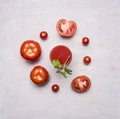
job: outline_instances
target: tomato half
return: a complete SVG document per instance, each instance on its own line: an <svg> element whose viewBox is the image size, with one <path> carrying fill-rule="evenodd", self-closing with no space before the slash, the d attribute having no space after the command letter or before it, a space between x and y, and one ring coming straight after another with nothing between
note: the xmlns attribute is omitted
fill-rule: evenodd
<svg viewBox="0 0 120 119"><path fill-rule="evenodd" d="M68 21L64 19L61 19L57 22L56 29L57 27L57 31L61 36L66 37L70 37L74 35L76 31L77 27L76 23L73 21Z"/></svg>
<svg viewBox="0 0 120 119"><path fill-rule="evenodd" d="M24 44L21 45L20 52L21 56L25 59L30 61L34 61L38 59L40 57L41 53L41 48L38 42L32 40L28 40L22 43Z"/></svg>
<svg viewBox="0 0 120 119"><path fill-rule="evenodd" d="M50 54L50 58L51 62L54 60L58 60L62 65L66 65L66 66L71 62L72 58L72 54L71 50L67 47L63 45L59 45L55 47L51 50Z"/></svg>
<svg viewBox="0 0 120 119"><path fill-rule="evenodd" d="M30 77L32 81L36 84L44 85L45 84L49 81L48 80L49 75L47 70L42 66L37 66L35 67L34 67L30 73Z"/></svg>
<svg viewBox="0 0 120 119"><path fill-rule="evenodd" d="M79 76L74 79L71 84L72 88L75 92L82 93L87 91L91 86L91 82L89 78L88 77L83 75L84 76Z"/></svg>

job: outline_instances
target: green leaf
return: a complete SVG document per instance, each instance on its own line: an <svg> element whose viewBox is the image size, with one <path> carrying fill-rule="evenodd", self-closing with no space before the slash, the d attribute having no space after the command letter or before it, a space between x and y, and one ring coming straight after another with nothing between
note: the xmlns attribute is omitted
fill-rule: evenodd
<svg viewBox="0 0 120 119"><path fill-rule="evenodd" d="M64 70L60 70L60 73L66 78L67 78L65 70L63 69Z"/></svg>
<svg viewBox="0 0 120 119"><path fill-rule="evenodd" d="M53 64L55 68L60 68L61 66L61 64L59 60L53 60L52 63Z"/></svg>
<svg viewBox="0 0 120 119"><path fill-rule="evenodd" d="M72 70L70 69L65 68L65 72L69 74L72 74Z"/></svg>
<svg viewBox="0 0 120 119"><path fill-rule="evenodd" d="M57 73L63 74L62 75L66 78L67 78L67 74L71 74L70 75L72 74L72 70L67 68L66 69L66 65L62 65L60 61L58 60L53 60L52 63L54 67L58 69Z"/></svg>

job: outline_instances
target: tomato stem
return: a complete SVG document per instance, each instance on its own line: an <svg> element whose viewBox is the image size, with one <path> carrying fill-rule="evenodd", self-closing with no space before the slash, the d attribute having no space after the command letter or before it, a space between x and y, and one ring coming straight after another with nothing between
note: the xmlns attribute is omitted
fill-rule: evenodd
<svg viewBox="0 0 120 119"><path fill-rule="evenodd" d="M52 63L54 66L54 67L58 69L57 73L61 73L65 78L67 78L67 74L71 74L70 75L72 74L72 70L67 68L66 65L67 67L67 63L70 57L70 55L66 60L63 66L62 64L61 64L59 60L53 60Z"/></svg>

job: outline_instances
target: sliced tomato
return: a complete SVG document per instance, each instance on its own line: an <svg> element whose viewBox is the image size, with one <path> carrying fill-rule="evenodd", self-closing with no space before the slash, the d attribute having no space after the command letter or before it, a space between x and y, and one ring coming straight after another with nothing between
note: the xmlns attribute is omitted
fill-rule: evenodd
<svg viewBox="0 0 120 119"><path fill-rule="evenodd" d="M91 82L89 78L88 77L83 75L84 76L79 76L74 79L71 84L72 88L75 92L82 93L87 91L91 86Z"/></svg>
<svg viewBox="0 0 120 119"><path fill-rule="evenodd" d="M57 22L56 29L57 27L57 31L61 36L66 37L70 37L74 35L76 31L77 27L76 23L73 21L68 21L64 19L61 19Z"/></svg>

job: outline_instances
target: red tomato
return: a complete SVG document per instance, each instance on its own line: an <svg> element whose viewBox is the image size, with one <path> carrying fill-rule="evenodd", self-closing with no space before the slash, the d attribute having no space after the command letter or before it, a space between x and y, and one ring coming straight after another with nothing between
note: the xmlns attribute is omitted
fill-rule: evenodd
<svg viewBox="0 0 120 119"><path fill-rule="evenodd" d="M91 86L91 82L89 78L83 75L84 76L79 76L74 79L71 84L72 88L75 92L82 93L87 91Z"/></svg>
<svg viewBox="0 0 120 119"><path fill-rule="evenodd" d="M53 85L52 86L52 91L57 92L59 89L59 85L55 84Z"/></svg>
<svg viewBox="0 0 120 119"><path fill-rule="evenodd" d="M76 31L77 27L76 23L73 21L68 21L64 19L61 19L57 22L56 29L57 27L57 31L61 36L66 37L70 37L74 35Z"/></svg>
<svg viewBox="0 0 120 119"><path fill-rule="evenodd" d="M49 75L47 70L42 66L37 66L35 67L34 67L30 73L30 77L32 81L36 84L44 85L45 84L49 81L48 80Z"/></svg>
<svg viewBox="0 0 120 119"><path fill-rule="evenodd" d="M91 58L89 56L85 56L83 59L83 60L85 64L89 64L91 62Z"/></svg>
<svg viewBox="0 0 120 119"><path fill-rule="evenodd" d="M88 45L89 41L89 38L85 37L83 37L82 41L83 45Z"/></svg>
<svg viewBox="0 0 120 119"><path fill-rule="evenodd" d="M32 40L28 40L24 42L23 43L21 46L20 50L21 56L25 59L30 61L34 61L38 59L40 57L41 53L41 48L38 42Z"/></svg>
<svg viewBox="0 0 120 119"><path fill-rule="evenodd" d="M40 34L40 38L44 40L46 40L48 36L48 33L46 31L42 31Z"/></svg>
<svg viewBox="0 0 120 119"><path fill-rule="evenodd" d="M72 58L72 54L71 50L67 47L63 45L59 45L55 47L51 50L50 55L50 59L51 61L56 60L61 61L59 62L63 65L67 65L66 66L71 62Z"/></svg>

